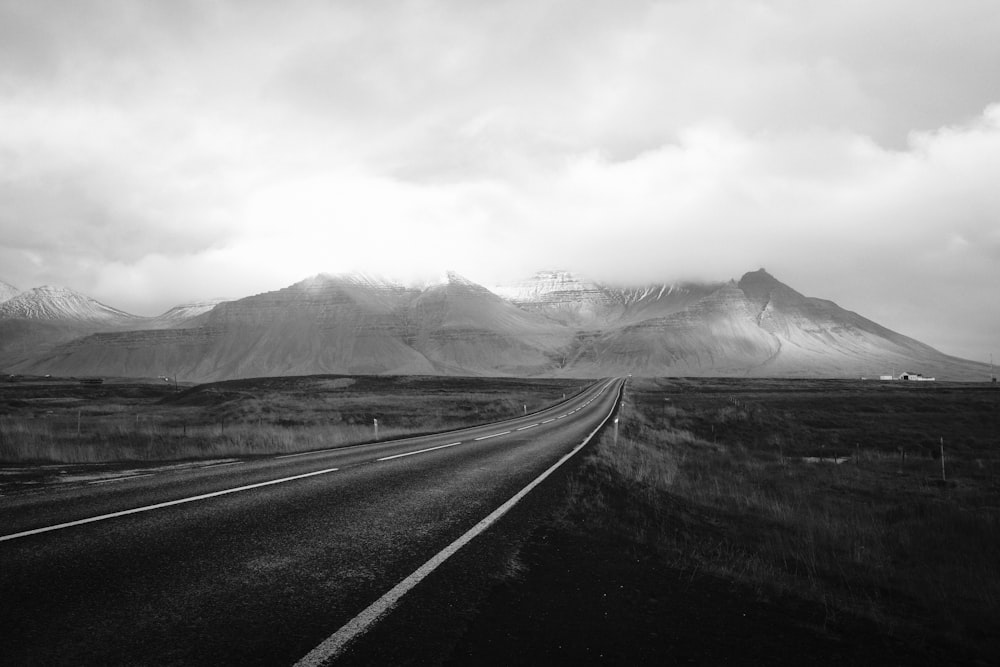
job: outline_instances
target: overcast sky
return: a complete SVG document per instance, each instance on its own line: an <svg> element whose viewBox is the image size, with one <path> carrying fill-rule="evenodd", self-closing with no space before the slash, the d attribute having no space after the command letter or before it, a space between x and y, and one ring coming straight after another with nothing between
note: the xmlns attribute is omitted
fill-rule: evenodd
<svg viewBox="0 0 1000 667"><path fill-rule="evenodd" d="M452 269L486 285L523 277L542 268L565 268L599 280L638 282L734 278L761 267L806 295L823 297L951 354L984 361L1000 350L1000 9L997 0L747 0L435 2L62 1L0 0L0 279L25 289L44 284L65 285L136 314L156 314L179 302L215 296L241 296L276 289L317 273L358 270L419 279Z"/></svg>

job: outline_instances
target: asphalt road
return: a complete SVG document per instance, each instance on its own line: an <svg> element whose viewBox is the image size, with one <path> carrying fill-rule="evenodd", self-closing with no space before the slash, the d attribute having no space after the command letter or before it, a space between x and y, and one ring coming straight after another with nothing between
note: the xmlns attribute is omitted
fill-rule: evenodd
<svg viewBox="0 0 1000 667"><path fill-rule="evenodd" d="M551 409L517 419L442 434L300 455L253 460L0 499L0 665L129 664L294 664L570 452L604 421L618 399L619 381L603 381Z"/></svg>

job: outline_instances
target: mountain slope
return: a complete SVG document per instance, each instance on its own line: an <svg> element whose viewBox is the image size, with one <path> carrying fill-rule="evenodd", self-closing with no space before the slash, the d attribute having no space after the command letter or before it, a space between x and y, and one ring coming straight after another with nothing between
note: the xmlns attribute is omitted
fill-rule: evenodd
<svg viewBox="0 0 1000 667"><path fill-rule="evenodd" d="M527 311L541 314L558 322L579 327L599 326L621 314L621 305L598 284L577 277L567 271L555 270L538 272L526 280L495 287L493 291L501 297Z"/></svg>
<svg viewBox="0 0 1000 667"><path fill-rule="evenodd" d="M221 303L228 301L229 299L217 298L174 306L158 316L146 319L140 326L144 329L162 329L183 328L191 326L202 316L209 312Z"/></svg>
<svg viewBox="0 0 1000 667"><path fill-rule="evenodd" d="M681 310L718 289L722 284L677 283L669 285L663 284L634 287L625 287L602 284L578 277L567 271L541 271L525 280L500 286L494 289L497 294L527 311L543 315L557 322L583 329L601 329L668 315Z"/></svg>
<svg viewBox="0 0 1000 667"><path fill-rule="evenodd" d="M757 325L755 309L736 284L731 282L684 308L664 317L647 319L603 334L581 345L568 365L572 371L588 375L601 371L617 373L637 373L655 375L700 374L725 375L742 373L746 368L762 364L779 352L781 346L772 336Z"/></svg>
<svg viewBox="0 0 1000 667"><path fill-rule="evenodd" d="M890 330L827 300L805 297L761 270L745 274L738 283L729 283L679 311L662 318L649 319L606 332L580 345L568 365L572 372L590 375L599 370L616 373L632 372L654 375L718 375L855 377L859 375L877 375L905 368L919 369L923 374L954 378L982 379L982 365L945 355L931 347Z"/></svg>
<svg viewBox="0 0 1000 667"><path fill-rule="evenodd" d="M112 307L65 287L42 286L19 293L0 304L0 364L11 366L42 355L57 345L97 331L106 330L115 330L137 326L143 319Z"/></svg>
<svg viewBox="0 0 1000 667"><path fill-rule="evenodd" d="M450 272L447 282L429 287L413 299L405 312L412 346L443 372L470 373L536 373L550 363L551 356L570 342L571 334L541 317L516 307L485 288Z"/></svg>
<svg viewBox="0 0 1000 667"><path fill-rule="evenodd" d="M20 293L20 290L6 282L0 281L0 304L7 301Z"/></svg>
<svg viewBox="0 0 1000 667"><path fill-rule="evenodd" d="M111 307L84 295L65 287L43 286L22 292L0 304L0 319L19 319L56 322L75 322L118 326L134 323L138 317Z"/></svg>
<svg viewBox="0 0 1000 667"><path fill-rule="evenodd" d="M8 371L64 375L179 376L192 382L254 376L324 373L392 373L604 376L613 374L853 377L908 370L945 379L986 380L987 366L946 355L828 301L804 296L760 269L728 283L689 283L635 287L606 286L580 279L565 272L543 272L505 292L506 299L454 273L438 284L415 289L365 275L318 275L282 289L235 300L176 309L156 318L136 318L79 295L32 290L0 305L0 360Z"/></svg>
<svg viewBox="0 0 1000 667"><path fill-rule="evenodd" d="M532 371L548 362L547 351L569 337L554 335L547 323L522 311L475 284L452 274L446 284L428 287L424 292L365 276L322 274L276 291L222 303L190 321L188 329L99 333L66 344L34 363L20 366L18 370L58 374L141 375L178 375L187 379L206 380L267 375L293 375L313 373L407 373L506 374Z"/></svg>

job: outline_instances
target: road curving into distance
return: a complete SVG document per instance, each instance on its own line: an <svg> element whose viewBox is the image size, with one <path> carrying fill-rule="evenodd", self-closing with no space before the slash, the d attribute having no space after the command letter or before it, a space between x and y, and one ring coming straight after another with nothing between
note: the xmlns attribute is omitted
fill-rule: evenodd
<svg viewBox="0 0 1000 667"><path fill-rule="evenodd" d="M548 410L510 420L439 434L309 453L233 462L42 493L0 498L0 623L3 636L0 661L5 664L323 664L380 618L424 575L502 517L507 509L601 428L618 403L623 380L604 380Z"/></svg>

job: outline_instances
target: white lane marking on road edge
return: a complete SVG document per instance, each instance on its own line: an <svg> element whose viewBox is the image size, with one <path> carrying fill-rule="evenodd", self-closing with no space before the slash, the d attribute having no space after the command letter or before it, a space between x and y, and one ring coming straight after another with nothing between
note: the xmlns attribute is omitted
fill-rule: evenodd
<svg viewBox="0 0 1000 667"><path fill-rule="evenodd" d="M456 442L424 449L380 458L376 460L380 462L422 453L455 446L463 443L461 442Z"/></svg>
<svg viewBox="0 0 1000 667"><path fill-rule="evenodd" d="M243 463L242 461L235 461L231 462L226 462L210 464L202 466L199 466L199 469L219 467L235 465Z"/></svg>
<svg viewBox="0 0 1000 667"><path fill-rule="evenodd" d="M116 512L50 526L0 536L0 542L52 531L123 516L206 499L237 492L281 483L337 471L337 467L293 476L199 495Z"/></svg>
<svg viewBox="0 0 1000 667"><path fill-rule="evenodd" d="M492 434L475 438L473 440L479 441L491 438L497 437L511 433L511 431L504 431L504 432Z"/></svg>
<svg viewBox="0 0 1000 667"><path fill-rule="evenodd" d="M498 520L531 491L585 446L609 420L617 404L617 398L609 413L584 440L516 494L452 543L421 566L298 661L293 667L314 667L330 662L342 653L346 646L389 612L403 596L446 560Z"/></svg>
<svg viewBox="0 0 1000 667"><path fill-rule="evenodd" d="M536 423L535 423L530 425L525 426L515 429L517 431L521 431L536 427L540 424Z"/></svg>

